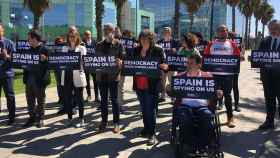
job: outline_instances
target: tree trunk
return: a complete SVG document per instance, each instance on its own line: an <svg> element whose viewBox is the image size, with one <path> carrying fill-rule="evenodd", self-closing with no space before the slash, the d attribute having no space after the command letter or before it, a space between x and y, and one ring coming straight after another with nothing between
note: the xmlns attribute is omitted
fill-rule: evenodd
<svg viewBox="0 0 280 158"><path fill-rule="evenodd" d="M262 39L264 39L265 28L265 24L263 24L262 27Z"/></svg>
<svg viewBox="0 0 280 158"><path fill-rule="evenodd" d="M251 48L250 38L251 34L251 25L252 19L253 18L249 17L248 31L248 48Z"/></svg>
<svg viewBox="0 0 280 158"><path fill-rule="evenodd" d="M96 16L96 20L95 18L96 23L97 37L97 41L101 41L103 36L102 31L102 20L104 11L104 7L103 2L105 0L96 0L95 2L96 10L95 8Z"/></svg>
<svg viewBox="0 0 280 158"><path fill-rule="evenodd" d="M214 32L213 28L214 16L214 8L215 0L211 0L211 15L210 19L211 17L210 24L210 40L212 40Z"/></svg>
<svg viewBox="0 0 280 158"><path fill-rule="evenodd" d="M255 37L259 36L258 35L258 25L259 21L260 20L256 19L255 24Z"/></svg>
<svg viewBox="0 0 280 158"><path fill-rule="evenodd" d="M34 17L33 26L33 30L39 30L40 20L40 16L38 16L34 14L33 13Z"/></svg>
<svg viewBox="0 0 280 158"><path fill-rule="evenodd" d="M175 3L175 9L174 24L174 28L175 30L174 29L175 38L179 39L180 37L180 4L179 0L176 0Z"/></svg>
<svg viewBox="0 0 280 158"><path fill-rule="evenodd" d="M236 9L234 5L232 8L232 32L236 32Z"/></svg>
<svg viewBox="0 0 280 158"><path fill-rule="evenodd" d="M192 32L194 20L194 14L192 13L190 13L190 21L189 32Z"/></svg>
<svg viewBox="0 0 280 158"><path fill-rule="evenodd" d="M248 48L248 27L249 19L250 18L246 17L245 28L245 46L247 50Z"/></svg>

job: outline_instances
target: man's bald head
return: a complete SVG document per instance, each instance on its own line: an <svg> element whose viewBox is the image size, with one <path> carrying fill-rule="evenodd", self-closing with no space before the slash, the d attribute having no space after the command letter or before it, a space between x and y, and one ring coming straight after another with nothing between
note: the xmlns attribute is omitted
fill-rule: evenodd
<svg viewBox="0 0 280 158"><path fill-rule="evenodd" d="M280 35L280 20L273 20L269 23L268 27L270 35L274 37L279 37Z"/></svg>

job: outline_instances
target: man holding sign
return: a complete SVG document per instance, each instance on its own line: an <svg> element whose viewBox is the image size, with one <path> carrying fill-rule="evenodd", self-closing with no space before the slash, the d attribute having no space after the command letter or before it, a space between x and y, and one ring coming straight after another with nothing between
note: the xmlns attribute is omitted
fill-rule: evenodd
<svg viewBox="0 0 280 158"><path fill-rule="evenodd" d="M36 126L39 128L43 126L44 106L45 106L46 96L45 92L46 88L50 83L50 73L48 69L47 61L49 52L46 48L42 43L42 38L38 31L33 30L35 31L30 31L28 34L28 41L31 47L29 51L35 54L38 54L40 59L39 64L31 67L27 67L24 71L23 77L23 81L26 86L26 98L28 106L29 118L27 122L25 123L23 127L29 127L36 123ZM36 106L36 102L37 100L37 104Z"/></svg>
<svg viewBox="0 0 280 158"><path fill-rule="evenodd" d="M113 61L116 65L116 69L111 71L112 72L106 71L104 70L106 69L102 69L103 65L100 70L96 72L97 81L99 85L101 98L101 115L102 119L101 123L99 127L99 131L102 132L106 129L108 121L108 97L109 97L108 93L110 93L110 98L112 103L113 117L114 128L113 132L115 133L119 133L120 131L119 124L120 110L118 100L118 85L120 78L120 70L122 66L122 59L124 54L124 50L119 40L115 39L114 34L114 28L113 24L108 24L104 25L104 30L105 39L97 44L96 51L96 56L100 56L100 60L106 59L107 62L110 62L107 60Z"/></svg>
<svg viewBox="0 0 280 158"><path fill-rule="evenodd" d="M208 66L205 65L206 61L205 62L206 58L213 60L212 59L208 57L214 55L215 55L215 57L220 59L214 59L213 62L218 61L215 69L210 70L214 76L217 87L222 89L224 93L225 100L225 104L227 111L227 126L234 129L235 125L233 123L233 117L232 102L231 91L233 87L233 75L238 72L228 71L227 72L228 65L234 65L233 68L237 69L234 67L240 65L234 61L241 57L240 56L240 51L236 44L232 41L228 39L228 28L224 25L222 25L218 27L217 31L218 39L213 40L215 41L210 42L205 51L204 60L204 65L207 69L212 65L210 61ZM226 57L231 56L236 57L234 58L228 58ZM223 70L219 72L215 71L219 69Z"/></svg>
<svg viewBox="0 0 280 158"><path fill-rule="evenodd" d="M280 73L279 64L275 65L273 65L269 67L264 66L261 70L261 79L263 84L265 100L267 114L265 122L258 128L260 129L265 129L263 130L274 128L274 119L276 111L276 99L278 99L278 104L280 104ZM264 39L261 43L258 50L272 52L270 51L277 52L279 56L280 48L280 21L278 20L273 20L268 25L270 36ZM280 110L280 106L279 108L279 112Z"/></svg>
<svg viewBox="0 0 280 158"><path fill-rule="evenodd" d="M0 95L1 93L2 87L3 89L6 97L7 103L7 105L9 113L9 118L8 125L12 125L14 123L15 115L15 98L13 86L14 74L11 63L11 53L15 52L16 51L15 48L14 43L8 39L7 40L4 36L4 27L1 23L0 25ZM0 103L1 105L1 100ZM1 98L1 94L0 96Z"/></svg>

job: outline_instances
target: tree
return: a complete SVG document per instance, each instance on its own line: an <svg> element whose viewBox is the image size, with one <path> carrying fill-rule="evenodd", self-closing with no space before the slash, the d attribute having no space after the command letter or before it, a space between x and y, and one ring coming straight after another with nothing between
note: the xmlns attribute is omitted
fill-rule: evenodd
<svg viewBox="0 0 280 158"><path fill-rule="evenodd" d="M96 0L95 3L95 8L96 6L95 10L96 16L95 23L96 21L97 38L97 41L101 41L102 39L102 22L104 11L104 3L103 5L104 0Z"/></svg>
<svg viewBox="0 0 280 158"><path fill-rule="evenodd" d="M128 1L126 0L113 0L113 1L115 4L117 11L117 26L122 29L123 26L121 17L122 11L124 4Z"/></svg>
<svg viewBox="0 0 280 158"><path fill-rule="evenodd" d="M236 6L238 6L240 2L240 0L226 0L226 3L232 7L232 31L235 32L236 30Z"/></svg>
<svg viewBox="0 0 280 158"><path fill-rule="evenodd" d="M205 2L206 0L181 0L183 4L185 4L187 8L188 14L189 12L190 19L190 23L189 30L192 31L193 24L194 20L194 15L200 8Z"/></svg>
<svg viewBox="0 0 280 158"><path fill-rule="evenodd" d="M245 16L246 20L245 27L245 43L247 49L249 46L249 28L248 23L249 25L249 20L252 16L254 11L254 0L241 0L238 7L241 13Z"/></svg>
<svg viewBox="0 0 280 158"><path fill-rule="evenodd" d="M265 25L267 25L269 21L271 21L274 15L275 11L273 7L267 3L266 3L264 7L263 12L261 19L261 23L263 24L262 31L262 35L264 39Z"/></svg>
<svg viewBox="0 0 280 158"><path fill-rule="evenodd" d="M174 22L174 33L176 38L179 39L180 37L180 1L182 0L175 0L175 7Z"/></svg>
<svg viewBox="0 0 280 158"><path fill-rule="evenodd" d="M33 14L33 19L34 17L33 24L33 29L38 30L39 30L40 22L40 18L44 13L46 10L50 8L50 0L24 0L23 3L24 7L28 8Z"/></svg>

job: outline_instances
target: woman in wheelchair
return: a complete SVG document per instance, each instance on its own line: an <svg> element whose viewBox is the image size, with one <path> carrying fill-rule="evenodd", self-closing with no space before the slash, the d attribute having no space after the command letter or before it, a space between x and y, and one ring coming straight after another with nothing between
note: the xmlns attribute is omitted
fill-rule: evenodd
<svg viewBox="0 0 280 158"><path fill-rule="evenodd" d="M173 124L172 131L172 139L177 139L173 136L176 135L176 129L178 125L180 129L179 132L179 142L184 144L195 150L203 149L210 145L215 133L214 132L214 127L213 123L215 107L217 103L217 98L219 98L223 95L221 90L217 90L215 98L202 99L178 98L172 94L170 86L167 86L168 92L171 97L175 97L176 99L174 103L173 119L172 124ZM189 77L213 77L210 73L201 71L202 59L200 55L194 54L189 57L187 63L187 71L178 74L179 77L185 75ZM172 143L176 140L171 139Z"/></svg>

